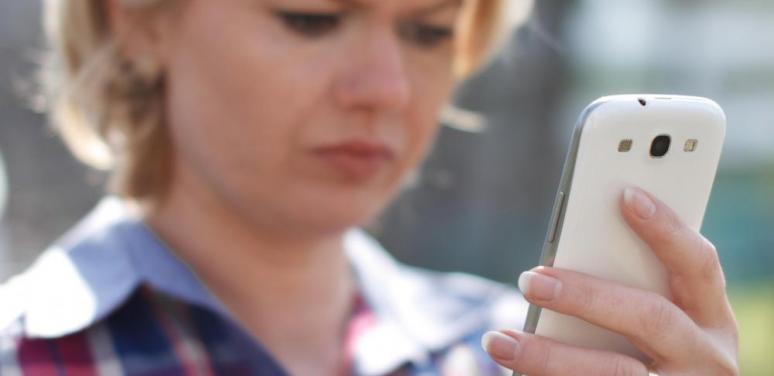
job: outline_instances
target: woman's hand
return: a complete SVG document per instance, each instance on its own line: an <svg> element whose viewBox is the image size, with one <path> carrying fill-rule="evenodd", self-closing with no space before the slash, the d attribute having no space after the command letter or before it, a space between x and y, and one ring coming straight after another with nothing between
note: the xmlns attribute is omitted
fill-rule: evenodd
<svg viewBox="0 0 774 376"><path fill-rule="evenodd" d="M737 362L738 340L737 325L725 291L725 281L715 247L702 236L684 225L668 207L641 190L628 189L622 201L622 212L627 222L650 247L667 268L673 300L669 300L655 293L635 289L575 272L543 267L523 273L519 283L528 302L554 311L577 317L623 335L653 360L653 364L645 364L633 358L615 353L572 347L544 338L510 330L488 333L482 341L493 359L504 367L532 376L543 375L647 375L651 372L661 375L735 375L739 374Z"/></svg>

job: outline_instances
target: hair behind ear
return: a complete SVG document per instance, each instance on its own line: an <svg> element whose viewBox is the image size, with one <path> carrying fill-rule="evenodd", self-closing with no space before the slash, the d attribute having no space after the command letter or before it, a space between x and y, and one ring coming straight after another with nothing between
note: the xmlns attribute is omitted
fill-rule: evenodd
<svg viewBox="0 0 774 376"><path fill-rule="evenodd" d="M458 54L455 64L455 75L459 78L464 78L485 67L499 50L515 28L522 23L529 14L532 8L533 0L470 0L465 3L462 17L458 26L459 34L456 44Z"/></svg>
<svg viewBox="0 0 774 376"><path fill-rule="evenodd" d="M142 62L142 55L133 62L120 47L114 32L133 33L127 22L121 30L110 25L109 6L124 7L121 11L132 12L131 17L139 16L141 12L155 12L157 7L175 0L159 0L152 4L143 1L142 6L113 0L46 0L45 26L51 52L41 76L48 101L47 105L51 119L67 145L76 157L94 168L111 170L110 190L119 195L145 201L152 201L162 196L167 187L171 169L170 144L164 121L163 95L164 78L162 73Z"/></svg>

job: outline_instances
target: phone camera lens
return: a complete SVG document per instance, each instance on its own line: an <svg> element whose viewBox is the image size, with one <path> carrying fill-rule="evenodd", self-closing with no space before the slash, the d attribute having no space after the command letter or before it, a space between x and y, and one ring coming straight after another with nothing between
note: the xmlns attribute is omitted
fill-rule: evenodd
<svg viewBox="0 0 774 376"><path fill-rule="evenodd" d="M652 143L650 150L651 157L659 158L664 156L668 153L671 143L671 137L667 135L661 135L656 137Z"/></svg>

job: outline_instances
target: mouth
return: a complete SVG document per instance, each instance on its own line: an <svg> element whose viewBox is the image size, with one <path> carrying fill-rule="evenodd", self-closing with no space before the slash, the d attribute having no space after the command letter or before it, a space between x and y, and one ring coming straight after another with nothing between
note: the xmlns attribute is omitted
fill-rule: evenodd
<svg viewBox="0 0 774 376"><path fill-rule="evenodd" d="M342 177L354 180L369 180L387 168L389 164L396 159L396 154L394 150L383 142L368 140L350 140L342 142L318 147L312 149L313 154L321 160Z"/></svg>

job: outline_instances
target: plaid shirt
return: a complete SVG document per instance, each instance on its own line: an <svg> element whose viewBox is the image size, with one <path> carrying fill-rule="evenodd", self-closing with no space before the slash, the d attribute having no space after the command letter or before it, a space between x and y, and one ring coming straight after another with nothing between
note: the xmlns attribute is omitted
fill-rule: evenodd
<svg viewBox="0 0 774 376"><path fill-rule="evenodd" d="M253 375L279 376L288 374L262 345L238 326L224 306L206 289L195 275L136 217L131 215L120 200L108 197L74 229L42 255L30 269L0 287L0 376L33 375ZM372 239L360 231L351 231L346 237L345 248L360 288L344 342L343 375L481 375L490 376L504 374L480 347L480 337L488 329L503 327L520 327L526 312L526 303L514 290L470 275L435 273L398 264Z"/></svg>

